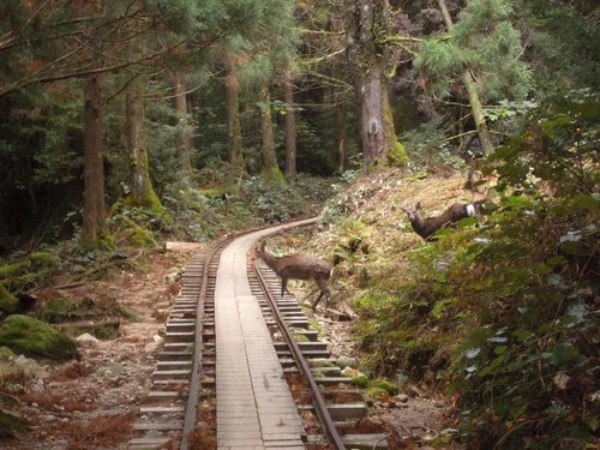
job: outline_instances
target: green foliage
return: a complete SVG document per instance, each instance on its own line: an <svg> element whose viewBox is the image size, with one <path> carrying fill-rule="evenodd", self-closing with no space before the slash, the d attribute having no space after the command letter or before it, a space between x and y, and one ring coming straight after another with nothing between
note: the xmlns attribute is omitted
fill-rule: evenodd
<svg viewBox="0 0 600 450"><path fill-rule="evenodd" d="M467 69L471 71L477 81L478 93L482 100L497 101L505 98L512 99L523 99L532 87L533 73L530 67L521 61L522 51L520 33L510 22L511 6L504 0L475 0L470 2L461 13L457 22L449 31L449 39L440 40L436 37L425 40L415 64L417 70L429 76L432 80L430 89L436 95L442 98L447 98L453 93L449 90L451 85L450 81L459 80Z"/></svg>
<svg viewBox="0 0 600 450"><path fill-rule="evenodd" d="M426 374L441 383L458 398L461 437L471 448L547 448L552 444L565 448L582 448L598 441L600 406L596 399L600 384L597 374L597 350L600 340L598 314L600 251L600 163L597 152L600 117L597 99L585 95L578 100L529 111L530 121L523 132L497 151L483 171L499 173L497 206L492 215L458 224L455 230L444 230L436 244L424 243L407 254L412 264L400 283L389 276L377 276L354 302L363 319L355 328L363 350L371 356L365 363L375 372L390 375L400 371L418 379Z"/></svg>

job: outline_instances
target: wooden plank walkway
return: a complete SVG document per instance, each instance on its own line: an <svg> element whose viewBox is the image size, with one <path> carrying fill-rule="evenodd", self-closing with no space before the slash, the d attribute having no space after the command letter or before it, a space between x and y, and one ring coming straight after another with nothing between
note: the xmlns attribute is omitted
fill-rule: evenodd
<svg viewBox="0 0 600 450"><path fill-rule="evenodd" d="M305 448L301 438L303 429L297 408L293 401L267 327L256 298L252 295L246 272L246 255L256 239L275 232L272 228L267 231L259 231L236 239L222 252L215 289L216 363L217 449L272 449L293 450ZM283 225L279 229L287 228L291 225Z"/></svg>

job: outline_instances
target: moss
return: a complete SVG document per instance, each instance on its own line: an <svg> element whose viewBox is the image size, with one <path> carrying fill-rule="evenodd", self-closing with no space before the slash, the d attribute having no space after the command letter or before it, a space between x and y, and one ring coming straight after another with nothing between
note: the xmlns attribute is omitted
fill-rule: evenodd
<svg viewBox="0 0 600 450"><path fill-rule="evenodd" d="M132 246L141 248L148 247L153 247L158 246L151 232L141 227L135 227L129 237L128 241Z"/></svg>
<svg viewBox="0 0 600 450"><path fill-rule="evenodd" d="M76 303L69 299L60 298L56 299L52 299L46 302L40 310L37 316L40 320L50 323L58 323L66 320L70 318L72 314L77 308Z"/></svg>
<svg viewBox="0 0 600 450"><path fill-rule="evenodd" d="M20 261L15 263L9 264L0 265L0 278L5 278L17 276L27 272L31 264L29 260Z"/></svg>
<svg viewBox="0 0 600 450"><path fill-rule="evenodd" d="M22 315L12 315L8 317L0 328L0 346L6 346L14 352L25 355L29 357L38 357L47 358L55 360L66 360L74 358L76 354L76 345L74 341L64 334L59 332L47 324L34 318Z"/></svg>
<svg viewBox="0 0 600 450"><path fill-rule="evenodd" d="M382 400L387 398L389 397L389 393L384 389L377 387L371 387L367 389L366 394L369 397Z"/></svg>
<svg viewBox="0 0 600 450"><path fill-rule="evenodd" d="M373 389L379 389L384 390L387 394L392 395L397 395L398 393L398 388L392 383L384 379L375 379L370 383L369 387Z"/></svg>
<svg viewBox="0 0 600 450"><path fill-rule="evenodd" d="M278 184L283 185L287 184L285 177L277 165L276 165L268 169L263 170L262 176L265 181L272 181Z"/></svg>
<svg viewBox="0 0 600 450"><path fill-rule="evenodd" d="M409 161L409 159L404 146L399 142L397 140L394 146L387 154L388 165L391 167L405 167Z"/></svg>
<svg viewBox="0 0 600 450"><path fill-rule="evenodd" d="M31 261L32 267L37 268L57 266L60 262L59 257L49 252L33 252L28 255L29 260Z"/></svg>
<svg viewBox="0 0 600 450"><path fill-rule="evenodd" d="M224 189L220 188L205 188L207 189L202 189L199 191L203 196L208 197L219 197L227 193Z"/></svg>
<svg viewBox="0 0 600 450"><path fill-rule="evenodd" d="M304 334L299 333L295 333L294 336L294 340L297 342L309 342L309 338Z"/></svg>
<svg viewBox="0 0 600 450"><path fill-rule="evenodd" d="M351 383L361 388L365 388L369 385L369 381L367 376L358 370L354 369L350 367L346 367L341 373L345 376L351 378Z"/></svg>
<svg viewBox="0 0 600 450"><path fill-rule="evenodd" d="M354 377L351 377L351 383L359 387L364 388L368 386L368 380L367 376L361 373L361 374Z"/></svg>
<svg viewBox="0 0 600 450"><path fill-rule="evenodd" d="M13 314L17 311L18 305L18 301L15 296L10 293L4 286L1 282L0 285L0 316L6 315Z"/></svg>
<svg viewBox="0 0 600 450"><path fill-rule="evenodd" d="M87 323L87 320L84 324L78 323L63 325L60 328L69 336L76 337L86 333L90 334L98 339L105 340L115 338L119 330L120 324L118 321L113 321L102 323Z"/></svg>

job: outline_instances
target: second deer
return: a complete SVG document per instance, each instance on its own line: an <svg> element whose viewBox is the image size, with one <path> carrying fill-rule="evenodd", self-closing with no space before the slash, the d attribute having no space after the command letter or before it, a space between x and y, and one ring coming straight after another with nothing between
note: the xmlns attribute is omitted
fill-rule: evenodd
<svg viewBox="0 0 600 450"><path fill-rule="evenodd" d="M331 274L332 267L329 263L317 257L306 254L299 254L277 257L269 253L266 249L266 242L262 242L256 251L256 256L264 261L281 279L282 284L281 293L283 297L289 279L314 280L320 290L320 294L316 301L312 304L314 310L324 295L328 304L331 296L327 283Z"/></svg>

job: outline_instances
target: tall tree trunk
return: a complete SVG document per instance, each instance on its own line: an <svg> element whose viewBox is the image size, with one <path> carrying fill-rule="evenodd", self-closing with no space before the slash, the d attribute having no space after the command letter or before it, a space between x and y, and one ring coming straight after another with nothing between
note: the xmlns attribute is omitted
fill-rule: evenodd
<svg viewBox="0 0 600 450"><path fill-rule="evenodd" d="M337 169L340 174L346 171L346 150L345 143L346 121L346 111L343 102L337 101L334 107L334 122L335 144L337 164Z"/></svg>
<svg viewBox="0 0 600 450"><path fill-rule="evenodd" d="M270 94L268 82L261 86L259 93L260 113L262 144L262 151L263 173L264 173L277 179L281 179L282 175L277 163L274 140L272 119L270 107Z"/></svg>
<svg viewBox="0 0 600 450"><path fill-rule="evenodd" d="M130 156L130 171L131 193L127 201L128 206L136 206L149 208L156 213L162 213L164 210L152 186L149 174L148 156L145 144L144 127L144 115L143 80L140 76L136 76L130 83L126 90L126 138L127 146Z"/></svg>
<svg viewBox="0 0 600 450"><path fill-rule="evenodd" d="M244 157L242 151L242 141L239 106L239 84L236 71L235 64L229 57L225 56L227 72L226 76L225 85L227 120L228 150L228 160L231 167L237 175L243 175L246 171Z"/></svg>
<svg viewBox="0 0 600 450"><path fill-rule="evenodd" d="M330 101L333 105L333 117L336 170L340 173L346 172L347 157L346 156L346 135L347 121L346 110L344 102L344 91L339 86L335 84L331 86ZM335 50L343 48L345 44L343 41L344 19L344 0L335 0L330 2L331 6L330 23L331 34L330 41L331 48ZM330 75L334 80L340 71L340 63L338 58L334 58L331 63L330 68Z"/></svg>
<svg viewBox="0 0 600 450"><path fill-rule="evenodd" d="M485 155L488 156L494 152L494 147L485 119L482 106L477 91L477 87L470 70L467 69L462 76L462 79L466 89L474 120L481 145ZM453 25L452 20L446 5L445 0L438 0L438 4L444 18L445 25L449 31Z"/></svg>
<svg viewBox="0 0 600 450"><path fill-rule="evenodd" d="M104 180L102 142L101 111L101 75L89 75L84 80L84 191L83 223L82 234L84 240L90 243L95 243L102 237L106 230L105 184Z"/></svg>
<svg viewBox="0 0 600 450"><path fill-rule="evenodd" d="M289 179L295 177L297 173L296 168L297 142L297 135L294 104L293 85L293 76L288 73L285 79L285 101L286 105L285 128L286 156L286 175Z"/></svg>
<svg viewBox="0 0 600 450"><path fill-rule="evenodd" d="M181 134L179 148L179 159L180 167L184 172L188 172L191 168L192 138L192 125L190 116L188 112L188 104L187 100L185 80L182 73L177 70L170 71L170 76L173 87L174 95L174 108L176 112L181 130Z"/></svg>
<svg viewBox="0 0 600 450"><path fill-rule="evenodd" d="M354 7L348 29L349 39L348 57L354 73L354 86L359 105L359 123L363 154L363 164L365 169L370 168L377 160L383 160L390 148L386 148L386 134L385 127L391 122L384 118L385 97L385 85L383 74L385 59L385 51L377 41L378 37L373 30L387 30L387 25L389 10L388 0L355 0Z"/></svg>
<svg viewBox="0 0 600 450"><path fill-rule="evenodd" d="M83 109L84 131L84 180L82 236L85 241L93 246L98 243L106 231L105 183L103 168L101 109L102 100L101 96L102 78L100 74L84 76L83 83L84 104ZM75 18L81 18L90 12L96 12L99 4L89 5L83 0L75 0L72 4L72 13ZM94 40L89 38L91 47L95 46ZM89 34L83 32L84 36Z"/></svg>

